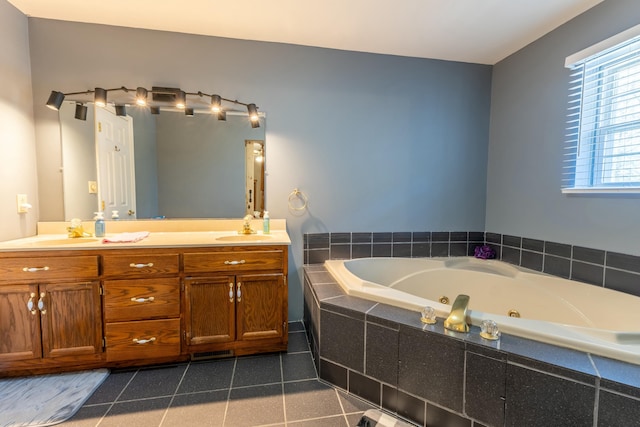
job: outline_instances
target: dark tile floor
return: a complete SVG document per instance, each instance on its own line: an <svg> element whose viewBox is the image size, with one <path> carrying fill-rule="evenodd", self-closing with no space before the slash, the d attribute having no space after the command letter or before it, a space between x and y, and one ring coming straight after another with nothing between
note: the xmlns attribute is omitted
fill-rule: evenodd
<svg viewBox="0 0 640 427"><path fill-rule="evenodd" d="M66 427L107 427L118 426L129 427L218 426L235 427L264 426L319 427L354 427L365 410L372 408L368 403L319 381L314 366L302 322L290 323L288 353L260 355L152 367L136 370L113 371L73 418L59 425Z"/></svg>

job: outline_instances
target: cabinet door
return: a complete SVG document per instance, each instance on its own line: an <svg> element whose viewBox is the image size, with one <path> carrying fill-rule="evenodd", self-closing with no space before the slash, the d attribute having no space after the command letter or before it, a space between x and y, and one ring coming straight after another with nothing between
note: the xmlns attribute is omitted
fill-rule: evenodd
<svg viewBox="0 0 640 427"><path fill-rule="evenodd" d="M186 316L186 345L194 345L231 342L235 340L235 289L234 276L220 276L220 277L185 280Z"/></svg>
<svg viewBox="0 0 640 427"><path fill-rule="evenodd" d="M288 309L285 305L284 278L283 274L263 274L261 275L243 275L237 276L237 328L238 340L253 340L283 337L286 327L284 310Z"/></svg>
<svg viewBox="0 0 640 427"><path fill-rule="evenodd" d="M41 358L40 321L39 313L36 307L38 299L38 285L23 285L6 285L0 286L0 363L10 361L37 359Z"/></svg>
<svg viewBox="0 0 640 427"><path fill-rule="evenodd" d="M88 282L84 283L60 283L40 285L39 297L42 301L40 313L42 329L42 344L44 357L91 356L102 352L101 313L99 287L98 282Z"/></svg>

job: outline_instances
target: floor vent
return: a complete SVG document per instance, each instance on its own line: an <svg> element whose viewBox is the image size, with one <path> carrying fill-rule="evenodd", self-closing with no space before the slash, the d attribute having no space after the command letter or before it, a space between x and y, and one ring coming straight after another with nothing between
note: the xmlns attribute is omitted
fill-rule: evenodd
<svg viewBox="0 0 640 427"><path fill-rule="evenodd" d="M191 361L196 361L214 359L220 358L233 357L235 353L231 350L227 350L223 351L206 352L196 353L191 353Z"/></svg>

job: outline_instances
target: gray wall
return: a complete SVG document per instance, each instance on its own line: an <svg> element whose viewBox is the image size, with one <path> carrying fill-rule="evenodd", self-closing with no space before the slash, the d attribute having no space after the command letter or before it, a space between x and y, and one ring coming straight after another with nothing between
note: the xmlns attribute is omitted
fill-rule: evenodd
<svg viewBox="0 0 640 427"><path fill-rule="evenodd" d="M63 183L65 220L76 218L87 220L92 219L99 206L97 194L88 192L88 181L97 181L97 172L95 144L94 111L91 105L87 111L86 121L75 119L75 103L65 101L59 111L62 145Z"/></svg>
<svg viewBox="0 0 640 427"><path fill-rule="evenodd" d="M158 195L156 131L156 116L151 114L147 111L136 108L127 108L127 114L131 116L133 120L134 144L135 177L136 195L136 218L151 218L159 215L158 206Z"/></svg>
<svg viewBox="0 0 640 427"><path fill-rule="evenodd" d="M640 196L564 195L560 192L568 90L569 71L564 68L565 57L637 24L640 17L640 3L636 0L607 0L569 22L494 66L492 85L491 118L487 192L486 230L496 232L640 255Z"/></svg>
<svg viewBox="0 0 640 427"><path fill-rule="evenodd" d="M56 114L43 106L51 89L67 92L96 87L143 86L174 86L192 91L215 92L229 98L256 103L267 115L267 207L272 218L286 218L292 240L290 262L290 318L299 319L302 315L301 271L303 233L329 231L484 230L491 66L379 55L269 43L265 43L30 18L29 25L38 148L40 193L41 220L61 219L61 188L54 149L59 146ZM287 199L294 187L304 191L309 199L308 210L301 215L288 209Z"/></svg>
<svg viewBox="0 0 640 427"><path fill-rule="evenodd" d="M23 237L35 234L38 211L38 197L35 140L33 124L33 112L28 30L28 21L26 17L5 0L0 0L0 65L0 80L3 84L0 96L0 241ZM16 196L18 193L27 194L29 202L34 206L28 214L17 214Z"/></svg>
<svg viewBox="0 0 640 427"><path fill-rule="evenodd" d="M197 114L189 119L182 112L162 112L157 119L157 134L158 198L159 214L171 218L207 217L230 218L237 218L245 216L245 139L264 139L264 127L252 129L248 123L247 116L228 115L226 121L218 121L213 114Z"/></svg>

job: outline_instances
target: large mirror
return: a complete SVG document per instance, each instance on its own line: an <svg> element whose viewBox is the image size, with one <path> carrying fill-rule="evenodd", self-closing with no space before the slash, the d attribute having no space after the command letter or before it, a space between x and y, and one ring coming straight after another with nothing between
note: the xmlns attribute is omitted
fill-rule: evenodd
<svg viewBox="0 0 640 427"><path fill-rule="evenodd" d="M65 220L73 218L91 219L96 211L103 210L108 220L116 210L119 219L170 218L238 218L249 213L258 216L265 210L265 117L260 117L260 127L252 129L246 113L229 112L225 121L218 120L215 115L196 112L192 117L179 110L163 110L158 114L151 114L148 108L127 107L125 116L116 115L112 109L89 106L85 120L75 119L75 102L64 102L59 111L62 145L63 185Z"/></svg>

